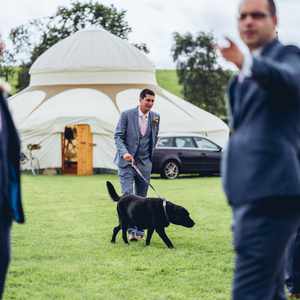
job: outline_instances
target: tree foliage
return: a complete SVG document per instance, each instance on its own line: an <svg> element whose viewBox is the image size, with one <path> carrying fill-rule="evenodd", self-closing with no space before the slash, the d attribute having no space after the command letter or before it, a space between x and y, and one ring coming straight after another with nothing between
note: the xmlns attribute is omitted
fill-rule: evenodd
<svg viewBox="0 0 300 300"><path fill-rule="evenodd" d="M95 28L103 28L115 35L123 39L128 39L128 35L132 30L126 20L126 10L118 10L114 5L106 6L94 1L83 3L77 0L68 7L60 6L53 16L33 20L26 24L21 25L11 30L10 35L11 44L13 45L9 51L11 57L14 57L14 63L21 67L19 75L19 81L18 89L21 89L28 85L29 79L28 72L31 66L39 56L56 43L79 30L90 27ZM133 45L145 52L149 52L147 46L143 43Z"/></svg>
<svg viewBox="0 0 300 300"><path fill-rule="evenodd" d="M183 87L183 96L189 101L205 110L222 117L226 116L225 101L225 93L227 84L232 72L223 69L219 64L217 60L217 56L214 38L212 34L201 32L194 37L191 33L187 33L181 36L177 31L174 35L174 44L172 50L173 59L177 65L177 71L179 82Z"/></svg>

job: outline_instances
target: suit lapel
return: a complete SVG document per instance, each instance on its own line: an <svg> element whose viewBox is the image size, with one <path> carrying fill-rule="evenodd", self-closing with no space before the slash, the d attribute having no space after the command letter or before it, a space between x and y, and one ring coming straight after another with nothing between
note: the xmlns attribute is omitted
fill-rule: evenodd
<svg viewBox="0 0 300 300"><path fill-rule="evenodd" d="M229 97L227 107L229 120L230 122L230 127L233 128L235 127L235 120L236 114L235 103L237 100L238 99L236 93L238 83L238 79L236 75L231 81L229 85L228 92Z"/></svg>
<svg viewBox="0 0 300 300"><path fill-rule="evenodd" d="M241 115L243 110L243 106L245 102L245 96L247 95L248 91L249 82L248 82L246 77L243 81L244 82L239 82L238 77L237 79L234 90L234 103L231 105L233 105L234 117L234 122L235 128L237 127L241 118Z"/></svg>
<svg viewBox="0 0 300 300"><path fill-rule="evenodd" d="M256 85L251 83L251 79L249 78L245 78L242 83L238 81L238 76L236 76L232 81L229 87L229 114L231 121L231 128L236 128L241 120L241 116L244 110L244 106L247 101L252 97L253 93L255 93L256 89Z"/></svg>
<svg viewBox="0 0 300 300"><path fill-rule="evenodd" d="M134 112L133 120L134 122L134 126L136 133L138 141L140 136L139 124L139 120L138 107L137 107Z"/></svg>
<svg viewBox="0 0 300 300"><path fill-rule="evenodd" d="M149 113L149 121L147 130L150 130L151 138L152 145L155 140L155 129L153 125L153 122L154 114L151 110ZM134 126L138 141L140 137L139 119L138 106L134 111L133 116L134 122Z"/></svg>
<svg viewBox="0 0 300 300"><path fill-rule="evenodd" d="M235 126L237 126L247 111L251 101L250 101L259 88L258 86L252 78L245 78L242 83L237 82L234 88L234 104L233 102L235 121L234 119ZM266 45L262 51L261 56L275 57L278 47L282 44L276 39L271 42L267 45Z"/></svg>
<svg viewBox="0 0 300 300"><path fill-rule="evenodd" d="M149 113L149 130L151 130L151 139L152 139L151 143L153 144L153 142L155 139L155 132L153 126L153 113L151 110Z"/></svg>
<svg viewBox="0 0 300 300"><path fill-rule="evenodd" d="M261 56L266 56L273 57L277 52L278 48L282 45L279 41L278 39L274 39L274 40L265 46L262 51Z"/></svg>
<svg viewBox="0 0 300 300"><path fill-rule="evenodd" d="M157 129L158 131L157 126L159 125L155 125L156 123L154 121L154 117L156 117L155 113L154 113L150 111L149 115L149 119L150 123L149 127L151 131L151 140L150 144L151 148L151 152L150 153L154 152L153 151L154 146L155 147L157 135L158 134Z"/></svg>
<svg viewBox="0 0 300 300"><path fill-rule="evenodd" d="M242 117L247 109L245 108L249 105L247 105L254 94L257 90L257 85L249 78L245 78L242 83L238 83L238 100L239 106L237 110L237 114L236 123L237 127L242 118Z"/></svg>

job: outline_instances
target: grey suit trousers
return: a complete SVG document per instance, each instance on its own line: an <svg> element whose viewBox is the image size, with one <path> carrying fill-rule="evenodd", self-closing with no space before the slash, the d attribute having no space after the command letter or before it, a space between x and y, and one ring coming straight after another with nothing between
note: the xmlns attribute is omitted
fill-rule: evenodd
<svg viewBox="0 0 300 300"><path fill-rule="evenodd" d="M118 172L118 173L120 180L123 195L124 194L135 194L144 197L146 197L149 185L142 179L132 167L133 166L129 165L124 168L119 167ZM143 164L137 161L136 164L138 168L141 172L148 183L150 180L152 165L151 161L148 162Z"/></svg>

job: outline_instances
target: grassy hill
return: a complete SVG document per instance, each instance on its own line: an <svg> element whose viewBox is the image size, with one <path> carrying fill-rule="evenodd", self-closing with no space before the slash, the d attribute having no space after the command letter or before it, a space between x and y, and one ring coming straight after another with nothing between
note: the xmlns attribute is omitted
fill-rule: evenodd
<svg viewBox="0 0 300 300"><path fill-rule="evenodd" d="M178 83L178 79L177 75L176 70L165 70L161 69L156 71L156 76L158 84L163 88L176 95L180 97L184 97L183 96L181 92L182 86Z"/></svg>
<svg viewBox="0 0 300 300"><path fill-rule="evenodd" d="M158 83L161 87L178 96L181 97L183 96L181 92L182 87L178 82L178 78L176 72L176 70L164 69L160 69L156 71L156 78ZM18 70L16 67L16 72L13 74L9 80L10 85L11 83L12 89L12 94L16 94L17 76Z"/></svg>

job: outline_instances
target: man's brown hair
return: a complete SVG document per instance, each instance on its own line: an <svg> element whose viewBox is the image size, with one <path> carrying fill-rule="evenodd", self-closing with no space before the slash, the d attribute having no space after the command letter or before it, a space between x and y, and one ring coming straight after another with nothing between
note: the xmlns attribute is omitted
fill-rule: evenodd
<svg viewBox="0 0 300 300"><path fill-rule="evenodd" d="M152 90L145 88L147 89L143 89L140 94L140 99L144 99L146 96L147 95L155 96L155 94Z"/></svg>

